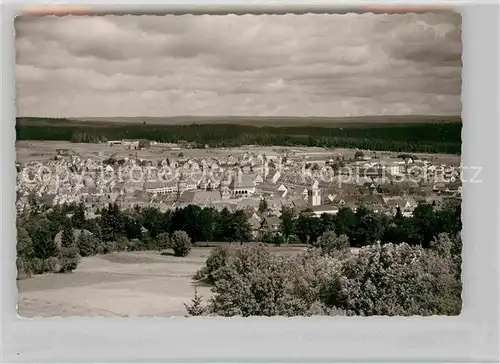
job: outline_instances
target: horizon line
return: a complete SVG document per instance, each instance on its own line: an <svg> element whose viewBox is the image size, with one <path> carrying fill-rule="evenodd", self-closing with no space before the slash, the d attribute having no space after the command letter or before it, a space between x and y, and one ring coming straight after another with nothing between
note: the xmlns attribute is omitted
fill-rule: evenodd
<svg viewBox="0 0 500 364"><path fill-rule="evenodd" d="M284 116L269 115L195 115L183 114L167 116L147 116L143 115L129 116L117 115L119 116L40 116L28 115L16 116L16 118L37 118L60 119L83 119L108 118L106 119L115 118L180 118L184 117L189 118L294 118L299 119L312 118L335 119L352 118L375 117L409 117L407 116L416 117L442 117L449 116L462 117L461 113L450 113L446 114L376 114L360 115L338 116L299 116L283 115Z"/></svg>

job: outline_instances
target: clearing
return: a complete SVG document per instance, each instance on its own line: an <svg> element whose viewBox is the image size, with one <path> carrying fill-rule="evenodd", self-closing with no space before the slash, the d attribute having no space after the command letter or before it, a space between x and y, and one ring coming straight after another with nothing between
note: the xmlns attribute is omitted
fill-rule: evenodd
<svg viewBox="0 0 500 364"><path fill-rule="evenodd" d="M83 258L77 269L69 274L52 274L40 275L18 281L18 314L24 317L115 316L182 316L186 314L184 303L190 303L197 283L191 277L202 267L212 248L202 248L194 247L188 257L181 258L162 254L153 251L139 252L117 252L106 255ZM273 249L277 254L291 254L304 250L304 248L285 247ZM211 294L210 287L199 285L197 290L203 297L203 303Z"/></svg>

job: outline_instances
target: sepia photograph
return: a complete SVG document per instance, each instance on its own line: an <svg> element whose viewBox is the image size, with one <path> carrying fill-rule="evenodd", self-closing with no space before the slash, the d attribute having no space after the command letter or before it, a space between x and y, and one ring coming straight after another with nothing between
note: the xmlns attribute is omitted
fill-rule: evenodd
<svg viewBox="0 0 500 364"><path fill-rule="evenodd" d="M462 310L462 186L463 182L462 149L462 53L461 14L449 10L424 13L377 13L254 15L83 15L49 16L24 15L15 18L16 80L16 199L18 315L25 317L117 316L121 317L266 316L457 316ZM480 172L468 167L474 179Z"/></svg>

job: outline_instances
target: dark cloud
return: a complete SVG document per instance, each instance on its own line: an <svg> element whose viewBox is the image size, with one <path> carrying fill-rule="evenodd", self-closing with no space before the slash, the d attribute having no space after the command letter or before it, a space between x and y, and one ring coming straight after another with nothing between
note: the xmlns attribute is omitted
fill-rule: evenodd
<svg viewBox="0 0 500 364"><path fill-rule="evenodd" d="M402 44L396 47L394 47L390 50L390 54L394 59L405 60L424 63L428 63L432 66L445 66L460 67L461 63L461 47L455 43L443 42L441 44L435 45L424 43L408 45Z"/></svg>
<svg viewBox="0 0 500 364"><path fill-rule="evenodd" d="M458 14L429 13L397 15L353 14L344 15L226 16L158 16L20 17L16 19L18 109L21 115L71 116L194 115L262 115L333 116L379 114L423 113L432 114L460 112L461 74L461 20Z"/></svg>

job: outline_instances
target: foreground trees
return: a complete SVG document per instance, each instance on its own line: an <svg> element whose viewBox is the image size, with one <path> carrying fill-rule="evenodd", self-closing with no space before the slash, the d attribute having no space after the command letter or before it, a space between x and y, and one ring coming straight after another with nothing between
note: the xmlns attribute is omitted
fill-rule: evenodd
<svg viewBox="0 0 500 364"><path fill-rule="evenodd" d="M196 297L196 309L188 309L190 316L196 312L209 315L243 316L350 315L370 316L375 315L458 315L461 309L461 293L459 253L460 239L445 234L438 237L432 249L411 246L405 243L366 246L355 252L350 252L346 249L345 236L338 237L334 232L323 234L316 245L320 248L312 248L294 257L275 256L263 245L240 246L214 250L208 259L206 267L198 274L198 278L206 277L213 285L213 297L204 308L200 308L200 298Z"/></svg>
<svg viewBox="0 0 500 364"><path fill-rule="evenodd" d="M457 271L450 257L441 256L432 251L402 243L398 245L390 244L382 245L378 244L373 246L361 248L358 254L351 256L343 262L341 272L339 301L341 306L346 309L348 314L365 316L378 315L424 315L459 315L461 308L461 284L457 276Z"/></svg>
<svg viewBox="0 0 500 364"><path fill-rule="evenodd" d="M294 258L273 256L263 245L250 245L230 249L228 254L223 250L217 250L217 259L212 256L212 262L217 261L218 268L213 265L207 270L214 280L214 297L203 311L205 313L226 316L253 316L257 315L270 316L282 315L287 316L322 314L326 314L332 311L338 311L325 306L321 301L320 296L323 290L323 283L320 277L332 276L336 274L336 262L321 258L315 250L306 255ZM190 309L190 315L195 311Z"/></svg>
<svg viewBox="0 0 500 364"><path fill-rule="evenodd" d="M159 251L161 251L170 247L170 237L168 233L162 232L164 233L160 233L157 237L157 247Z"/></svg>
<svg viewBox="0 0 500 364"><path fill-rule="evenodd" d="M328 231L318 238L319 239L315 242L314 246L321 249L322 254L327 255L333 255L337 253L343 254L348 252L350 247L348 237L345 235L338 236L334 231Z"/></svg>

